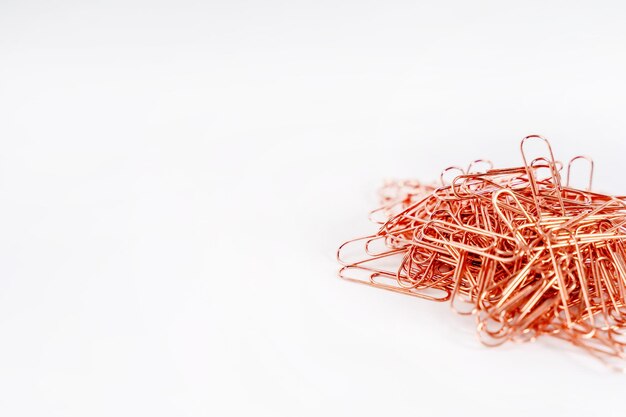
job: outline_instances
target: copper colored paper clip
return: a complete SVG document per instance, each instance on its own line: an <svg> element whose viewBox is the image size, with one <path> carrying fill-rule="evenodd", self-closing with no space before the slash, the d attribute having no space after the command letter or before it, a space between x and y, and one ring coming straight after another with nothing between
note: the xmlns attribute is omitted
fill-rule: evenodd
<svg viewBox="0 0 626 417"><path fill-rule="evenodd" d="M497 346L510 341L520 342L533 341L544 335L565 340L604 361L625 358L626 302L626 202L624 198L596 193L591 190L595 165L588 156L575 157L567 164L566 181L562 181L563 164L555 159L550 143L543 137L532 134L521 141L522 166L496 169L490 161L476 160L466 170L453 166L441 172L441 186L426 185L414 180L387 182L380 192L380 207L370 213L370 219L381 226L376 234L348 241L339 248L337 258L342 265L340 276L347 280L433 301L448 302L456 313L475 316L478 338L486 346ZM571 186L572 169L587 163L589 175L584 190ZM545 153L533 159L527 155L526 148L532 141L545 147ZM360 253L351 259L346 252Z"/></svg>

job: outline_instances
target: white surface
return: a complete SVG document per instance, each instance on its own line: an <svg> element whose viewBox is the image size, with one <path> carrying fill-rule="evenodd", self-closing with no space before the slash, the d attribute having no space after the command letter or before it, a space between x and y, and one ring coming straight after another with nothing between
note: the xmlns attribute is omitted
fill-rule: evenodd
<svg viewBox="0 0 626 417"><path fill-rule="evenodd" d="M573 416L623 416L626 377L614 374L583 355L545 342L488 350L475 342L472 320L455 316L447 307L343 282L336 278L335 248L344 240L375 230L365 219L383 177L435 179L443 167L488 157L501 166L520 163L517 141L526 134L540 133L550 138L560 159L583 153L596 157L598 189L625 195L626 9L622 2L504 1L116 1L91 2L2 0L0 10L0 416L285 416L358 415L526 416L529 412Z"/></svg>

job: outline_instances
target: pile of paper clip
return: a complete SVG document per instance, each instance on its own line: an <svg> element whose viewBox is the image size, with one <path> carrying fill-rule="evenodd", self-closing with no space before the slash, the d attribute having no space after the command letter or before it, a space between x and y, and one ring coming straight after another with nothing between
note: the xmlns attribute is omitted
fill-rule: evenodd
<svg viewBox="0 0 626 417"><path fill-rule="evenodd" d="M566 340L600 358L623 358L626 344L622 334L626 328L626 199L592 192L593 161L586 157L575 157L568 165L566 183L562 183L563 164L555 160L549 142L539 136L529 136L520 143L524 166L494 170L489 161L475 161L466 172L458 168L448 168L441 177L457 169L460 173L451 183L436 187L413 181L387 183L381 192L382 207L372 212L371 219L383 225L377 234L348 241L338 249L338 258L342 265L340 276L345 279L433 301L449 302L453 310L461 314L475 316L480 340L488 346L497 346L509 341L533 341L543 334ZM581 190L569 186L570 170L576 160L588 161L590 169L589 189ZM524 150L528 141L545 141L547 155L529 161ZM356 249L361 253L355 261L344 259ZM481 165L489 168L481 172L477 168Z"/></svg>

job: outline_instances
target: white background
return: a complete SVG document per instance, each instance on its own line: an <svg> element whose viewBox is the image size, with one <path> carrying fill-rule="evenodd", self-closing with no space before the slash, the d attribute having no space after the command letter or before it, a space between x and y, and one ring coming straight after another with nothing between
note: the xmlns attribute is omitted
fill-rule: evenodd
<svg viewBox="0 0 626 417"><path fill-rule="evenodd" d="M344 282L336 277L335 249L344 240L375 231L365 216L376 204L375 191L384 178L435 179L443 168L485 156L500 166L520 165L519 139L536 132L550 138L559 159L591 153L598 164L596 183L598 190L625 195L626 8L621 1L228 1L40 1L0 0L0 416L292 416L359 415L524 416L534 414L623 416L626 376L612 373L580 352L546 341L487 350L475 340L472 320L454 315L448 307Z"/></svg>

